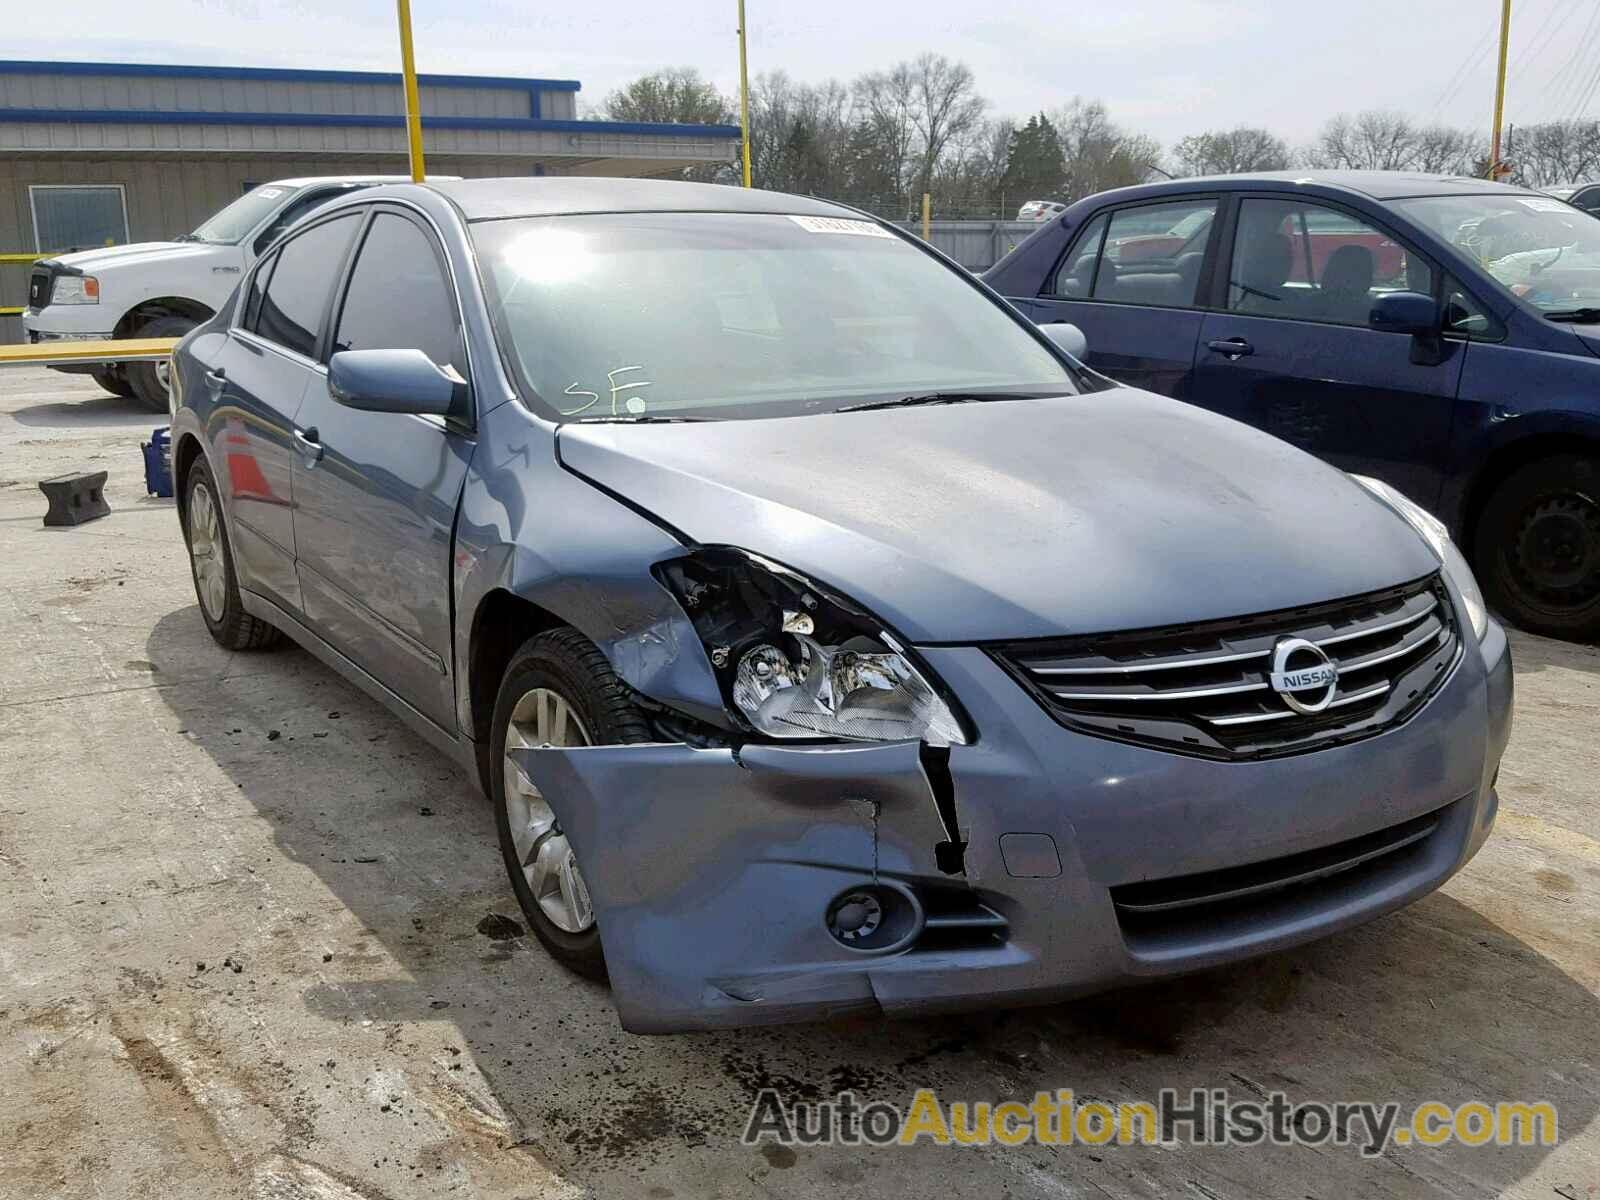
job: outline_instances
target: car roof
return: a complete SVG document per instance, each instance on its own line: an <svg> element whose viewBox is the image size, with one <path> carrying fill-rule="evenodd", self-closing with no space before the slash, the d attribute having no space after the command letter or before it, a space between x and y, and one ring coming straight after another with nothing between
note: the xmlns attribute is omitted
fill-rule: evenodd
<svg viewBox="0 0 1600 1200"><path fill-rule="evenodd" d="M565 176L561 177L522 177L449 181L429 180L425 186L452 201L469 221L563 214L627 212L738 212L775 213L860 218L858 211L815 199L775 192L725 185L663 180Z"/></svg>
<svg viewBox="0 0 1600 1200"><path fill-rule="evenodd" d="M257 186L291 187L295 188L320 184L366 183L373 184L397 184L412 182L409 175L373 175L339 175L289 178L266 181ZM457 178L452 176L440 179L452 179Z"/></svg>
<svg viewBox="0 0 1600 1200"><path fill-rule="evenodd" d="M1137 186L1135 190L1151 195L1192 190L1198 187L1234 190L1283 185L1312 186L1333 191L1353 192L1378 200L1425 196L1474 194L1503 195L1511 194L1538 195L1534 190L1465 176L1399 171L1319 170L1308 169L1193 177Z"/></svg>

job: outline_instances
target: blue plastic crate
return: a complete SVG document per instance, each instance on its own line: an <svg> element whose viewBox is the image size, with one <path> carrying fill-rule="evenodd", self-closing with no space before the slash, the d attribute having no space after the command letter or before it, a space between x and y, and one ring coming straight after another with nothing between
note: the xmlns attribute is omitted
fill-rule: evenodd
<svg viewBox="0 0 1600 1200"><path fill-rule="evenodd" d="M171 471L170 427L161 427L154 430L150 441L141 444L147 493L159 497L172 497L174 493Z"/></svg>

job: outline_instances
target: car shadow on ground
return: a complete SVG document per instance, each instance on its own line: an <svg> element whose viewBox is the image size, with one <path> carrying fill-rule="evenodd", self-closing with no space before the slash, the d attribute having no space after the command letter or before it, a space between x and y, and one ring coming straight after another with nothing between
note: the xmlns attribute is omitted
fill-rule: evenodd
<svg viewBox="0 0 1600 1200"><path fill-rule="evenodd" d="M1597 1114L1596 1078L1584 1062L1600 1017L1596 996L1532 947L1463 902L1441 893L1359 930L1254 963L1065 1005L904 1022L873 1020L647 1039L622 1033L604 989L575 979L549 960L532 937L493 941L476 930L487 913L519 914L502 871L491 808L471 781L377 706L300 650L252 656L235 679L158 689L191 738L268 827L281 853L312 872L362 932L330 965L336 983L306 973L302 998L308 1021L451 1024L518 1134L499 1153L539 1155L571 1180L605 1197L870 1195L1041 1196L1104 1190L1119 1195L1492 1195L1528 1177L1549 1149L1391 1148L1375 1166L1350 1148L987 1147L983 1149L742 1146L738 1136L762 1087L812 1102L846 1091L906 1108L916 1088L935 1087L943 1100L1030 1100L1036 1091L1072 1088L1080 1101L1154 1100L1160 1088L1226 1088L1238 1100L1284 1090L1290 1099L1429 1101L1544 1099L1557 1103L1566 1138L1586 1128ZM147 640L149 661L177 679L216 652L193 606L162 617Z"/></svg>
<svg viewBox="0 0 1600 1200"><path fill-rule="evenodd" d="M20 426L53 429L103 429L127 425L159 427L167 424L167 414L151 410L135 399L119 397L109 394L99 394L73 400L48 402L20 407L12 411L11 418Z"/></svg>

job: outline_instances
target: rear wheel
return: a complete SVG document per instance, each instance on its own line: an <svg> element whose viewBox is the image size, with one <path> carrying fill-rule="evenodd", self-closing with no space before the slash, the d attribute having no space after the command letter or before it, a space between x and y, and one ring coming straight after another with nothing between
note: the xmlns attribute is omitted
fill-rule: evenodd
<svg viewBox="0 0 1600 1200"><path fill-rule="evenodd" d="M100 370L96 370L91 373L93 380L106 391L114 395L125 398L132 398L134 394L131 384L120 367L108 367Z"/></svg>
<svg viewBox="0 0 1600 1200"><path fill-rule="evenodd" d="M598 925L579 861L549 802L507 752L523 748L624 744L652 740L647 724L599 649L575 631L563 628L531 637L514 655L503 678L495 709L490 761L491 795L496 804L499 839L512 887L531 928L553 956L579 974L598 980L606 976Z"/></svg>
<svg viewBox="0 0 1600 1200"><path fill-rule="evenodd" d="M124 369L134 397L152 411L163 413L168 412L168 364L166 358L156 362L137 362L128 364ZM133 336L137 338L179 338L199 323L184 316L164 316L148 321L137 329Z"/></svg>
<svg viewBox="0 0 1600 1200"><path fill-rule="evenodd" d="M237 586L237 579L216 484L204 459L194 463L187 478L184 528L197 596L205 623L214 640L229 650L264 649L277 644L283 639L279 629L245 612Z"/></svg>
<svg viewBox="0 0 1600 1200"><path fill-rule="evenodd" d="M1533 632L1564 639L1589 640L1600 636L1600 458L1581 455L1557 455L1528 464L1509 474L1492 493L1479 520L1474 549L1476 571L1490 601L1516 625Z"/></svg>

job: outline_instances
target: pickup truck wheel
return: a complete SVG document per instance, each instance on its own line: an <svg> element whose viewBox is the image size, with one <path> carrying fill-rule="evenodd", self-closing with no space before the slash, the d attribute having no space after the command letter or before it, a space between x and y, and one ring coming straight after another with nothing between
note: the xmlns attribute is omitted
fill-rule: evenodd
<svg viewBox="0 0 1600 1200"><path fill-rule="evenodd" d="M124 368L133 396L151 411L162 413L169 412L167 366L167 361L130 363ZM180 338L199 323L183 316L163 316L147 322L135 331L134 338Z"/></svg>
<svg viewBox="0 0 1600 1200"><path fill-rule="evenodd" d="M134 398L133 388L120 367L109 367L91 372L95 382L106 391L114 395L125 398Z"/></svg>
<svg viewBox="0 0 1600 1200"><path fill-rule="evenodd" d="M270 624L247 613L242 605L216 484L204 460L194 463L187 480L184 528L194 582L202 616L214 640L229 650L266 649L282 641L282 633Z"/></svg>
<svg viewBox="0 0 1600 1200"><path fill-rule="evenodd" d="M1491 603L1523 630L1572 641L1600 638L1600 458L1565 453L1527 464L1508 475L1490 496L1477 527L1474 560L1479 579Z"/></svg>
<svg viewBox="0 0 1600 1200"><path fill-rule="evenodd" d="M550 805L524 772L506 754L520 748L621 744L652 741L648 726L600 650L574 630L560 629L540 634L526 641L513 657L501 682L494 714L490 766L500 844L511 884L530 927L552 956L582 976L603 981L605 968L600 932L578 860Z"/></svg>

